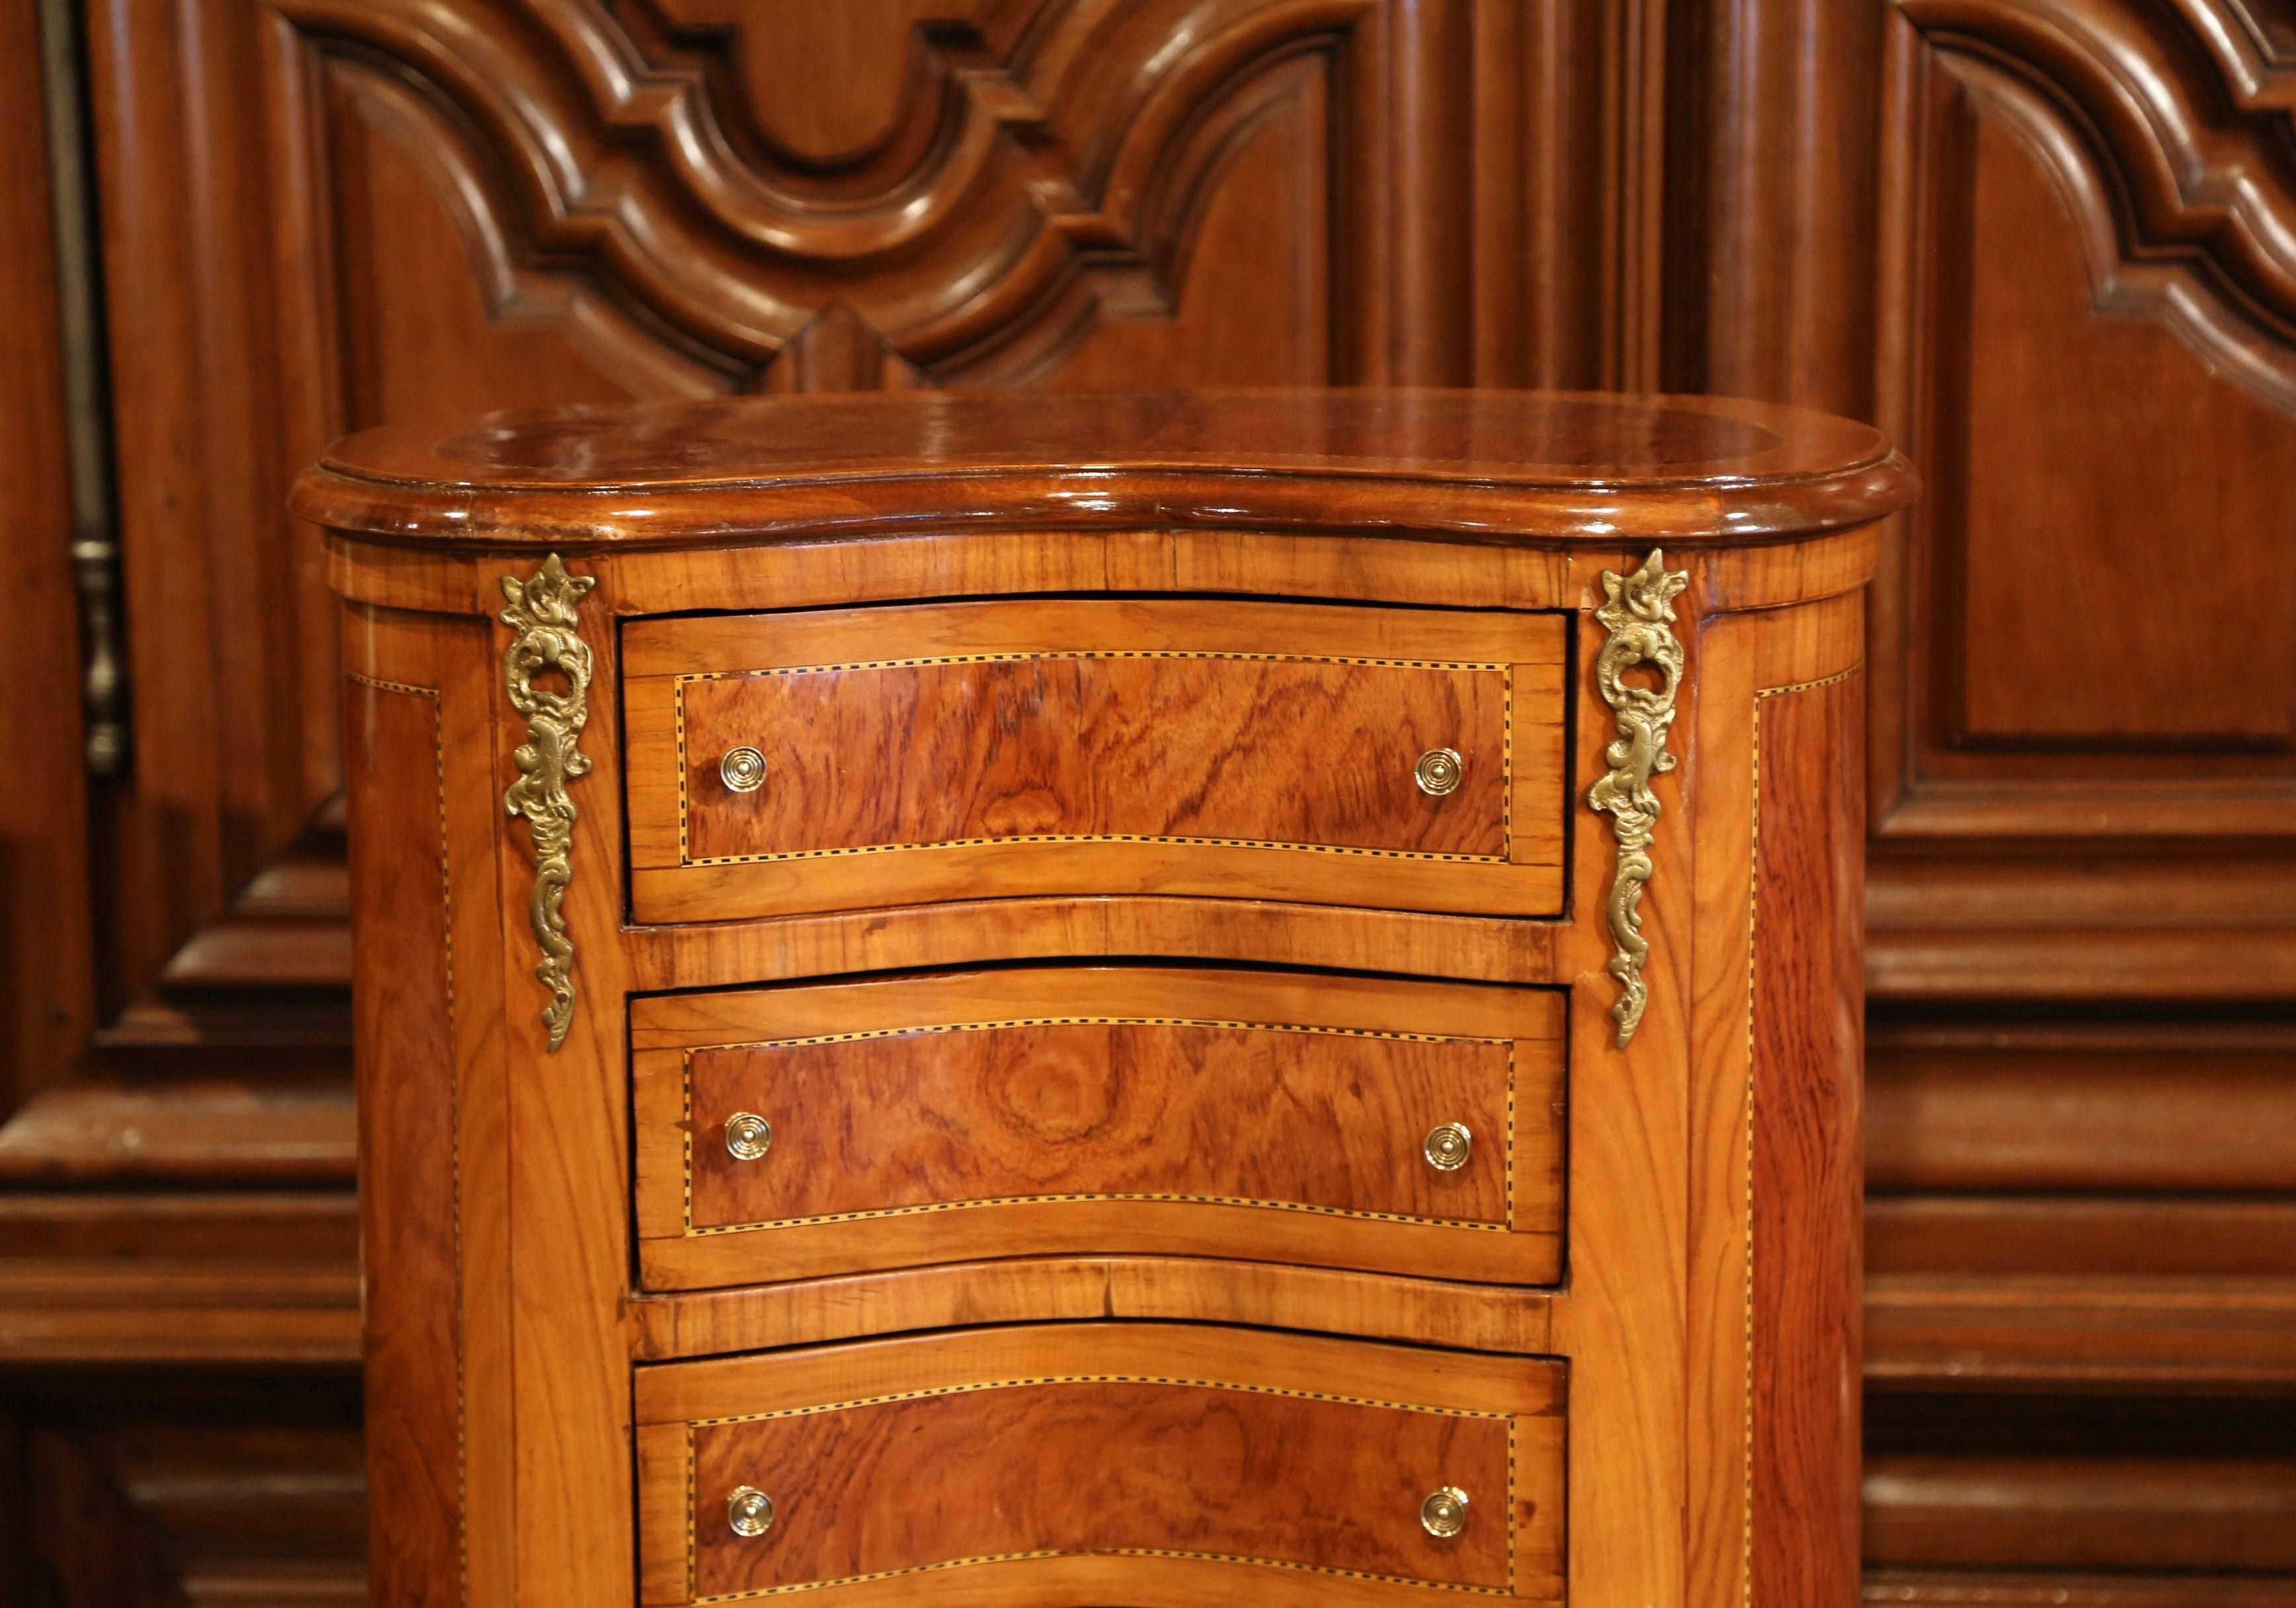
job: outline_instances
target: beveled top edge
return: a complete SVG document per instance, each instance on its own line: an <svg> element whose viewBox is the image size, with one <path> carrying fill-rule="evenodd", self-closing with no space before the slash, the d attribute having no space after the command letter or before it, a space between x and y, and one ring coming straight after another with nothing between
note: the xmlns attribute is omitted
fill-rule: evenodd
<svg viewBox="0 0 2296 1608"><path fill-rule="evenodd" d="M1498 542L1652 538L1689 543L1768 541L1867 522L1909 503L1918 485L1909 467L1871 427L1808 410L1715 398L1482 390L1267 390L1105 393L920 392L653 403L494 414L445 439L390 427L339 440L297 481L291 506L300 517L369 539L463 549L554 546L573 550L769 541L928 523L959 529L1213 525L1444 535Z"/></svg>

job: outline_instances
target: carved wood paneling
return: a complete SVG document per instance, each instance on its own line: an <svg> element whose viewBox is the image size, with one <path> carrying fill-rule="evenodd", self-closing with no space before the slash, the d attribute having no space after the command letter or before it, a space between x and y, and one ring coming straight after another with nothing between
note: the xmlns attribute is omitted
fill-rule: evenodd
<svg viewBox="0 0 2296 1608"><path fill-rule="evenodd" d="M1120 8L1068 0L839 7L484 0L443 8L405 0L186 0L168 15L121 0L93 13L135 685L144 689L132 783L105 800L106 980L111 1003L149 1014L163 965L305 834L337 782L331 615L317 603L316 546L278 511L287 474L343 430L552 400L887 386L1390 381L1594 385L1648 377L1655 340L1657 7L1505 0L1160 0ZM761 103L759 75L795 50L821 63ZM177 991L168 1031L223 1002Z"/></svg>
<svg viewBox="0 0 2296 1608"><path fill-rule="evenodd" d="M2168 7L2097 0L1904 0L1892 34L1884 195L1881 416L1925 465L1931 494L1898 528L1876 591L1874 808L1884 838L2288 836L2296 817L2296 590L2277 534L2296 480L2296 155L2284 111L2234 104L2203 41L2177 13L2202 11L2228 26L2237 7ZM2221 578L2243 576L2228 613ZM2278 625L2243 632L2241 617Z"/></svg>
<svg viewBox="0 0 2296 1608"><path fill-rule="evenodd" d="M1889 530L1872 613L1874 866L1869 889L1868 1459L1868 1601L2159 1604L2292 1601L2286 1403L2296 1380L2296 1156L2287 1152L2287 1004L2296 985L2296 595L2284 540L2296 480L2296 137L2289 118L2296 14L2283 0L1896 0L1882 98L1876 416L1923 465L1930 496Z"/></svg>

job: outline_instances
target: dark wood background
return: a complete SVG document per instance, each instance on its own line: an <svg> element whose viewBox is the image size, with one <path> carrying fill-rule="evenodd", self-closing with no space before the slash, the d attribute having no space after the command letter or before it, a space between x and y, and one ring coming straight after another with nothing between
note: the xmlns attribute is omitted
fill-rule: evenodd
<svg viewBox="0 0 2296 1608"><path fill-rule="evenodd" d="M1873 623L1867 1594L1883 1603L2296 1604L2296 0L53 0L79 39L92 253L65 260L101 315L110 499L74 495L37 0L0 0L0 1596L33 1604L321 1604L364 1601L345 920L332 628L314 537L283 512L291 473L338 431L512 405L758 390L1281 381L1676 388L1800 401L1877 420L1913 452L1931 490L1890 533ZM109 525L119 537L132 746L119 778L85 773L70 540Z"/></svg>

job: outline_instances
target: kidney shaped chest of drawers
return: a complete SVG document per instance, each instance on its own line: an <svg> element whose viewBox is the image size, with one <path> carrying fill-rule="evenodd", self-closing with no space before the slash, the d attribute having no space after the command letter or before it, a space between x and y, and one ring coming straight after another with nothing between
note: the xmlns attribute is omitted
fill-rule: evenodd
<svg viewBox="0 0 2296 1608"><path fill-rule="evenodd" d="M1102 1608L1534 1602L1598 1608L1850 1602L1857 1571L1862 588L1911 474L1871 431L1815 414L1700 399L1311 391L1078 398L937 395L685 404L491 417L444 441L380 431L340 443L298 487L345 603L374 1574L379 1604L679 1604L787 1596L809 1604Z"/></svg>

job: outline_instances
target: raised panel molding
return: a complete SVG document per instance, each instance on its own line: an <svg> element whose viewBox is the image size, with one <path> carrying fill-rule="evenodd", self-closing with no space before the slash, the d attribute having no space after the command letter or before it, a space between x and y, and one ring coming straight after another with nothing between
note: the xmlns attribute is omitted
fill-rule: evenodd
<svg viewBox="0 0 2296 1608"><path fill-rule="evenodd" d="M907 90L889 128L850 151L800 151L760 133L755 109L734 98L753 77L728 64L742 30L693 24L726 8L697 4L613 12L561 0L434 7L404 0L273 0L279 15L326 50L375 54L451 100L481 136L496 190L488 211L526 220L534 260L588 266L657 320L750 377L834 303L906 363L939 379L1032 377L1044 367L1010 356L1034 324L1048 347L1072 337L1080 297L1113 318L1168 316L1192 227L1234 143L1214 127L1266 78L1304 56L1321 62L1316 172L1300 176L1327 190L1327 237L1314 246L1348 301L1332 311L1333 378L1469 379L1441 330L1472 302L1464 242L1429 222L1464 206L1411 188L1415 153L1464 168L1473 35L1513 29L1503 11L1483 6L1412 7L1384 0L1155 0L1119 9L1059 0L994 7L980 23L936 25L887 29L883 50L909 62ZM1535 72L1505 83L1490 124L1502 142L1529 134L1504 107L1528 93L1558 92L1575 124L1596 127L1639 104L1631 94L1609 101L1584 70L1590 53L1624 70L1619 25L1580 26L1585 39L1520 38ZM1572 221L1591 246L1635 206L1588 193ZM1584 5L1543 5L1549 37ZM1427 299L1401 292L1428 279L1451 294Z"/></svg>
<svg viewBox="0 0 2296 1608"><path fill-rule="evenodd" d="M776 19L769 5L743 27L719 0L602 8L569 0L503 0L445 8L400 0L269 0L298 36L331 53L367 54L455 104L486 155L455 179L476 217L521 220L529 267L583 268L755 385L758 371L831 308L928 378L1006 383L1040 377L1046 361L1015 359L1015 345L1072 343L1080 309L1111 320L1170 315L1193 227L1237 142L1273 100L1263 81L1306 58L1318 62L1312 184L1324 190L1324 237L1311 247L1333 283L1328 378L1374 381L1614 384L1649 366L1657 267L1649 226L1659 194L1652 115L1660 84L1654 0L1622 6L1481 0L1425 7L1385 0L1149 0L1120 7L1055 0L980 4L972 22L939 21L944 8L889 3L860 59L900 88L882 128L808 148L764 131L744 39ZM1443 176L1494 176L1466 195Z"/></svg>
<svg viewBox="0 0 2296 1608"><path fill-rule="evenodd" d="M2247 110L2296 110L2296 10L2285 0L2171 0L2192 30L2205 44L2239 105Z"/></svg>
<svg viewBox="0 0 2296 1608"><path fill-rule="evenodd" d="M1874 597L1872 810L1882 843L1981 844L1989 840L2285 839L2296 834L2296 666L2272 627L2246 648L2238 618L2278 619L2296 589L2283 564L2261 563L2229 612L2210 599L2273 547L2296 410L2296 143L2284 106L2288 18L2247 0L1899 0L1891 22L1885 94L1877 417L1925 468L1930 497L1890 526ZM2041 317L2029 292L2061 241L2086 284L2089 322L2080 328L1980 325L1980 316ZM2062 499L2055 481L2076 450L2095 452L2148 502ZM2153 401L2167 438L2156 460L2114 440L2120 389ZM2235 432L2242 469L2231 481L2196 467L2195 453L2233 447L2191 431ZM2108 718L2095 674L2126 678L2135 704ZM2059 400L2035 411L2049 360L2068 363ZM2046 176L2031 198L2012 204L2020 163ZM1920 871L1876 863L1876 887ZM2087 874L2068 864L2059 880L2071 888Z"/></svg>
<svg viewBox="0 0 2296 1608"><path fill-rule="evenodd" d="M2202 359L2284 411L2296 412L2296 155L2287 109L2267 93L2227 109L2224 59L2136 0L1900 0L1899 10L1975 101L1980 115L2008 121L2048 168L2075 212L2099 313L2155 319L2173 329ZM2210 21L2211 40L2253 37L2234 26L2246 10L2234 0L2181 0L2185 19ZM2263 87L2284 85L2292 64L2284 61L2259 81Z"/></svg>

